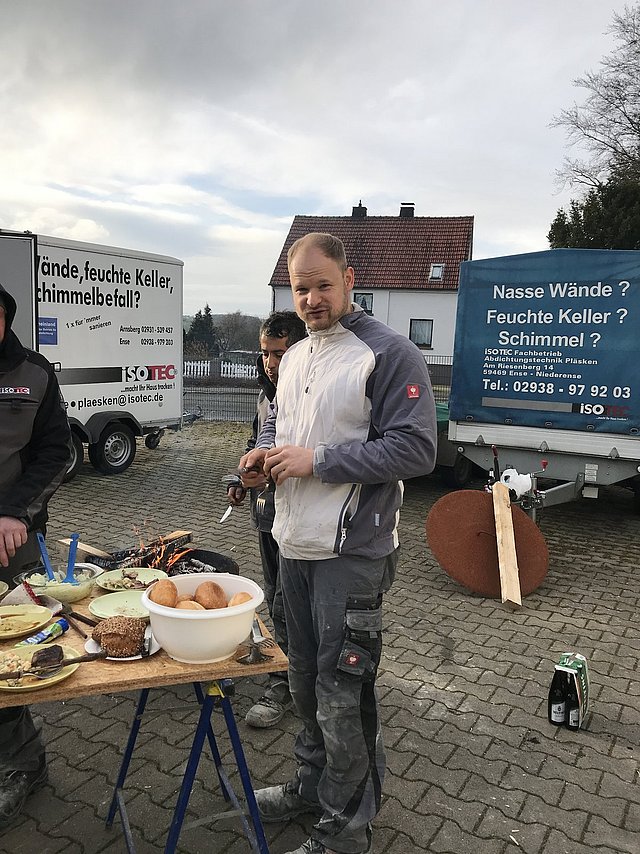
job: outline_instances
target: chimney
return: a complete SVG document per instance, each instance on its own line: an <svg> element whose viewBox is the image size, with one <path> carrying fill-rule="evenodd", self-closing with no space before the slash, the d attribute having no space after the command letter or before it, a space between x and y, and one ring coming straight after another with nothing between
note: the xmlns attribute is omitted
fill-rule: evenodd
<svg viewBox="0 0 640 854"><path fill-rule="evenodd" d="M367 208L362 205L362 201L360 199L359 205L352 208L352 218L365 218L367 215Z"/></svg>
<svg viewBox="0 0 640 854"><path fill-rule="evenodd" d="M400 206L400 211L399 216L405 218L413 218L414 214L415 202L402 202Z"/></svg>

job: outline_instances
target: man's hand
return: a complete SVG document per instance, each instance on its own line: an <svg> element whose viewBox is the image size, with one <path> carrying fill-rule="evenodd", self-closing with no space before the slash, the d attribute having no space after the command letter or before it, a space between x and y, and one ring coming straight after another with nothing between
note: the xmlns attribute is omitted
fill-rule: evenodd
<svg viewBox="0 0 640 854"><path fill-rule="evenodd" d="M227 495L229 504L233 506L239 506L243 501L246 495L246 489L240 485L230 485L227 489Z"/></svg>
<svg viewBox="0 0 640 854"><path fill-rule="evenodd" d="M26 525L20 520L16 518L7 516L0 516L0 565L4 567L8 567L10 558L14 557L17 549L26 543L28 535Z"/></svg>
<svg viewBox="0 0 640 854"><path fill-rule="evenodd" d="M241 478L243 487L247 488L258 488L264 485L266 481L263 466L264 460L267 453L266 449L253 449L242 457L239 462L238 470Z"/></svg>
<svg viewBox="0 0 640 854"><path fill-rule="evenodd" d="M266 474L272 478L276 484L280 484L290 477L309 477L313 475L313 464L314 450L297 446L287 445L280 447L275 447L266 452L264 467Z"/></svg>

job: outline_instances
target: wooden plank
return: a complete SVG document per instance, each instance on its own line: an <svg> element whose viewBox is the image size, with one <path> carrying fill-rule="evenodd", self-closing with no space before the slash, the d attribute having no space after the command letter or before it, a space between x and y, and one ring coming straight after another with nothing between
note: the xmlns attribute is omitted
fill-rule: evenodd
<svg viewBox="0 0 640 854"><path fill-rule="evenodd" d="M497 482L492 485L492 493L496 532L502 601L515 608L522 606L518 566L511 508L508 488L504 483Z"/></svg>
<svg viewBox="0 0 640 854"><path fill-rule="evenodd" d="M89 558L92 556L96 556L108 558L110 553L94 547L90 545L78 541L76 557L76 562L90 562ZM70 544L70 538L65 538L57 541L68 548Z"/></svg>

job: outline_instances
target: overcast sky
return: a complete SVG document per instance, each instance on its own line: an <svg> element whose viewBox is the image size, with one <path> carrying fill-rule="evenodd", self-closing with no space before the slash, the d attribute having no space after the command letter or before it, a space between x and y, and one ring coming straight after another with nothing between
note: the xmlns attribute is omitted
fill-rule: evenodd
<svg viewBox="0 0 640 854"><path fill-rule="evenodd" d="M348 215L361 198L370 215L398 215L400 201L415 201L417 216L475 216L474 258L546 249L549 224L571 195L558 189L554 174L568 152L563 130L548 127L554 115L585 96L572 80L598 65L614 44L607 32L614 11L623 12L624 0L241 0L27 0L0 0L0 228L23 230L172 255L185 261L184 310L189 315L209 302L215 314L236 310L263 316L270 310L271 291L267 284L294 215Z"/></svg>

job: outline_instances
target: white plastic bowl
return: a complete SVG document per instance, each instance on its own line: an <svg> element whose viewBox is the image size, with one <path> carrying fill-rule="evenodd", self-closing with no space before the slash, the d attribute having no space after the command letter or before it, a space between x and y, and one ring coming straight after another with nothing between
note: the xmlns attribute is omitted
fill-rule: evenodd
<svg viewBox="0 0 640 854"><path fill-rule="evenodd" d="M198 664L212 663L224 660L232 656L240 643L249 636L256 609L264 600L264 593L256 583L244 577L225 573L196 573L174 576L170 579L175 584L179 595L192 595L200 584L206 581L214 581L222 587L228 599L238 592L245 591L254 597L248 602L231 607L201 611L183 610L160 605L150 600L149 594L153 589L154 584L142 593L142 605L148 609L153 636L170 657L183 663Z"/></svg>

